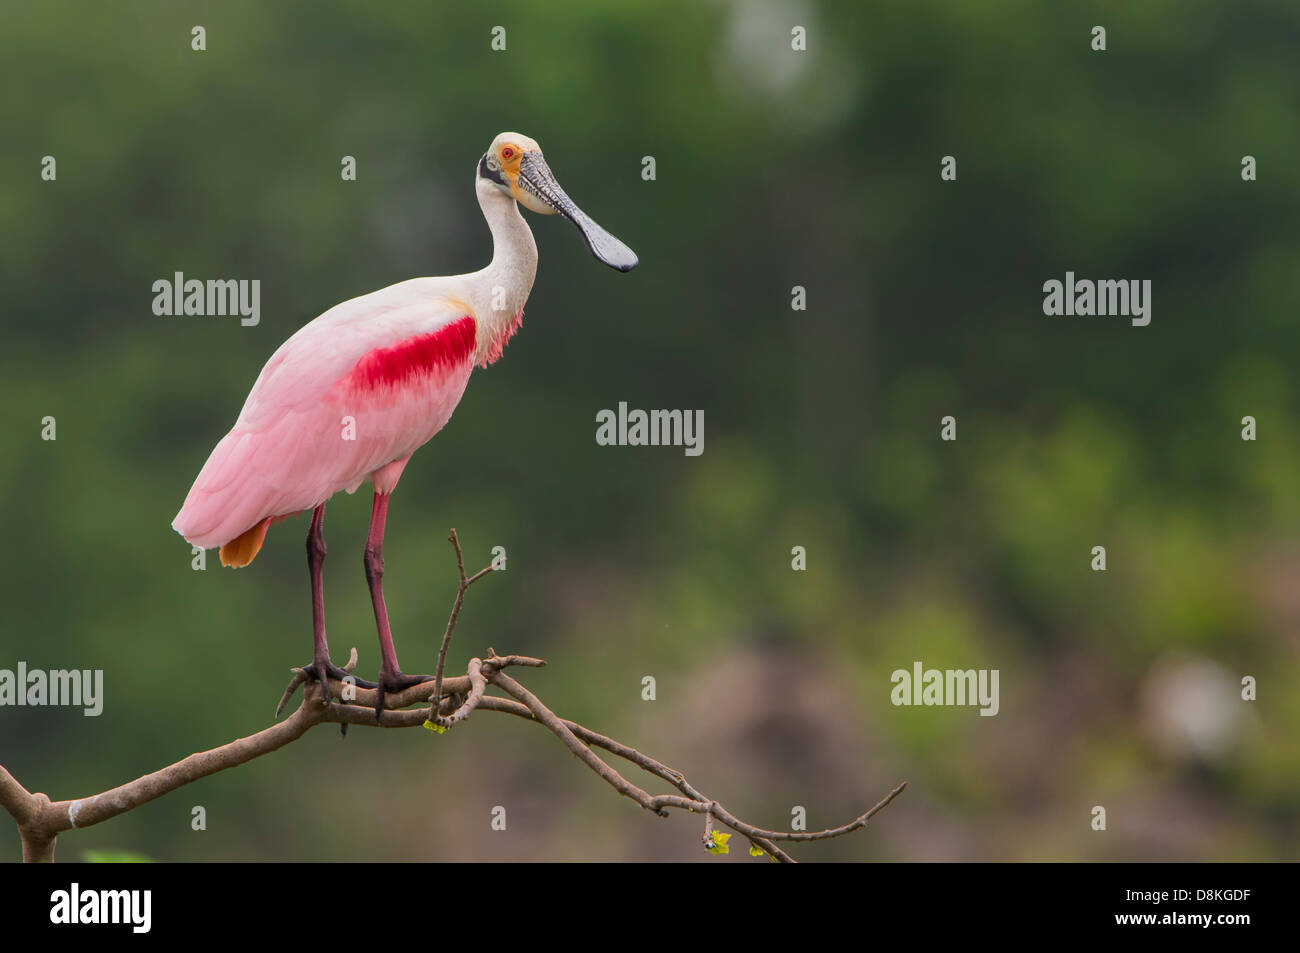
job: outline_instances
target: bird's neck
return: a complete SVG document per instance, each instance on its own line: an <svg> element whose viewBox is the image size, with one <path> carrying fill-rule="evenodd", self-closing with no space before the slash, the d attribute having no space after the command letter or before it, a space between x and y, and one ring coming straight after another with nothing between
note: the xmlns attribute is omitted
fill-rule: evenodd
<svg viewBox="0 0 1300 953"><path fill-rule="evenodd" d="M519 327L524 306L535 278L538 254L532 233L519 211L516 201L480 178L476 184L478 200L493 236L493 257L491 263L475 275L476 300L471 302L479 321L480 329L476 359L478 363L490 363L498 358L507 341Z"/></svg>

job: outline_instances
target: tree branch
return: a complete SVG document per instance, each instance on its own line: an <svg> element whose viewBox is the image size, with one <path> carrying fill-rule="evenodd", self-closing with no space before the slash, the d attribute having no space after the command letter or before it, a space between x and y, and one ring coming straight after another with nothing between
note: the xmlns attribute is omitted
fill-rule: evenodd
<svg viewBox="0 0 1300 953"><path fill-rule="evenodd" d="M746 837L754 854L760 852L785 863L794 861L776 842L813 841L843 836L860 829L904 790L903 782L862 815L845 825L816 832L784 832L760 828L740 819L715 800L702 794L679 772L629 746L559 716L505 670L510 667L544 667L541 659L515 655L499 656L490 648L485 659L471 658L465 676L442 677L446 655L468 587L494 569L490 566L466 578L460 544L453 528L449 537L457 556L458 590L440 647L435 679L387 696L379 727L399 728L423 725L441 733L463 722L475 710L496 711L539 723L555 734L576 757L614 789L658 816L666 817L671 808L705 815L704 844L713 852L726 852L725 837L716 830L718 824ZM51 801L45 794L30 792L0 764L0 806L14 819L22 840L24 862L52 861L59 834L101 823L200 779L270 753L294 741L320 723L375 726L375 691L331 679L324 691L315 681L306 681L301 705L286 719L256 733L196 754L102 793L74 800ZM593 747L608 752L674 787L680 793L653 795L629 781L593 751ZM280 707L306 676L297 669ZM487 686L494 685L511 697L487 695Z"/></svg>

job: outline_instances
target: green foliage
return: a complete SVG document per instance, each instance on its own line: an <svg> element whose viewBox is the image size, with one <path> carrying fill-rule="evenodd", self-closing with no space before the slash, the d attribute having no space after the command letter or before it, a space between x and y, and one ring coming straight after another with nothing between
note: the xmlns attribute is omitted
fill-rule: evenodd
<svg viewBox="0 0 1300 953"><path fill-rule="evenodd" d="M5 298L0 383L0 666L104 668L105 711L0 709L0 759L27 785L59 797L90 793L265 725L290 666L307 661L311 631L301 518L276 526L252 568L198 572L169 522L267 357L284 338L330 305L406 278L480 268L491 249L471 188L475 160L501 129L536 136L569 194L642 257L628 276L598 266L564 221L530 217L542 258L523 328L499 364L474 376L453 421L408 467L390 511L385 589L404 668L430 671L456 580L445 531L456 525L473 569L504 544L510 567L470 592L447 671L487 647L548 657L551 667L523 678L560 713L646 748L759 825L788 816L792 802L839 824L907 777L906 798L853 838L801 849L820 858L1157 859L1294 858L1300 824L1295 581L1300 510L1294 285L1300 181L1294 102L1300 8L1271 2L1115 4L1066 11L1060 3L798 3L810 50L791 54L785 6L755 3L377 4L237 1L208 8L55 0L8 9L0 35L4 141L0 153L0 284ZM688 858L692 832L670 839L589 778L537 727L481 711L429 753L393 731L324 732L87 833L175 859ZM1153 664L1169 651L1189 652L1261 683L1227 753L1207 761L1160 746L1143 695ZM335 656L357 644L362 675L379 666L360 558L368 503L343 496L329 508L326 605ZM920 658L933 667L1000 667L1005 698L999 716L889 705L889 673ZM1041 314L1041 283L1065 273L1154 280L1152 326ZM154 317L150 283L171 274L262 279L262 322ZM595 413L623 400L635 407L705 408L705 454L595 445ZM1125 837L1092 834L1086 809L1099 802L1132 824ZM512 805L509 837L488 831L488 809ZM1111 49L1092 54L1087 31L1105 22ZM1240 181L1241 155L1259 157L1259 182ZM189 829L193 803L208 807L209 832ZM488 49L495 23L508 27L508 52ZM1109 570L1090 572L1089 550L1106 545ZM341 156L357 156L357 182L339 180ZM193 23L207 27L208 51L189 50ZM958 181L939 181L943 155L957 156ZM40 181L42 155L57 156L58 181ZM808 288L808 311L789 310L793 285ZM957 442L937 438L946 414L958 417ZM808 571L789 569L793 545L807 547ZM39 439L43 416L58 418L58 441ZM1259 420L1258 441L1239 439L1245 414ZM644 675L657 676L658 700L640 700ZM657 157L657 181L640 179L642 156Z"/></svg>
<svg viewBox="0 0 1300 953"><path fill-rule="evenodd" d="M88 863L154 863L153 858L128 850L87 850L82 852L83 860Z"/></svg>

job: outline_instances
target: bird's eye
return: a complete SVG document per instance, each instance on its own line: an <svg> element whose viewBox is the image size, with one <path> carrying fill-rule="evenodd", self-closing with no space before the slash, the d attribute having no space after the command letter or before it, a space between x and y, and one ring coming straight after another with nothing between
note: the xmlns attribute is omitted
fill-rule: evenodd
<svg viewBox="0 0 1300 953"><path fill-rule="evenodd" d="M502 150L502 158L508 160L512 158L514 154L514 149L507 147Z"/></svg>

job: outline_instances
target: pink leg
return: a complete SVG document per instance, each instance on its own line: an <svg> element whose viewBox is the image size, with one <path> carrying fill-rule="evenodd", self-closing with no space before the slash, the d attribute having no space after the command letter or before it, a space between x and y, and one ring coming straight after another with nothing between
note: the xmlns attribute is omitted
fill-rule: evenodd
<svg viewBox="0 0 1300 953"><path fill-rule="evenodd" d="M381 664L377 694L376 715L377 721L383 708L384 698L387 692L398 691L411 685L430 680L430 676L407 676L402 674L397 660L382 589L384 562L382 555L382 545L389 494L376 491L374 495L371 522L364 553L365 570L371 593L381 649Z"/></svg>
<svg viewBox="0 0 1300 953"><path fill-rule="evenodd" d="M311 584L314 636L314 660L316 664L329 663L329 656L324 619L322 567L327 550L323 537L323 516L326 504L322 503L314 509L306 544Z"/></svg>
<svg viewBox="0 0 1300 953"><path fill-rule="evenodd" d="M400 674L382 589L384 562L382 555L382 546L389 495L376 491L373 500L371 521L364 553L364 563L367 580L370 588L381 648L381 682L386 676Z"/></svg>
<svg viewBox="0 0 1300 953"><path fill-rule="evenodd" d="M327 641L324 616L322 567L327 550L323 537L323 518L325 507L324 502L314 509L306 542L306 547L311 583L314 641L313 663L307 668L323 687L328 676L341 680L349 675L331 662ZM371 689L375 684L356 678L357 684Z"/></svg>

